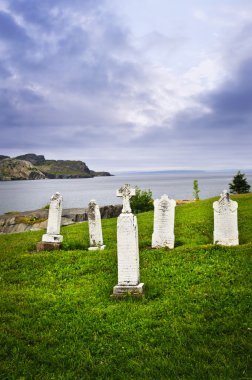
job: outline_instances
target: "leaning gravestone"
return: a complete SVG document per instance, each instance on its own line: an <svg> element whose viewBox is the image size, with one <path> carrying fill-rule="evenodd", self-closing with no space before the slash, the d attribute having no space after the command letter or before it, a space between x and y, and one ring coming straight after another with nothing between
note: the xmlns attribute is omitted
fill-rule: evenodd
<svg viewBox="0 0 252 380"><path fill-rule="evenodd" d="M47 228L47 233L42 236L42 241L37 244L37 251L48 250L56 250L60 249L62 240L63 242L63 237L60 233L61 220L62 212L63 197L60 193L56 192L51 198L49 209Z"/></svg>
<svg viewBox="0 0 252 380"><path fill-rule="evenodd" d="M89 231L90 245L89 250L96 250L101 249L101 250L105 248L105 245L103 245L103 237L102 232L101 217L99 207L94 199L89 202L88 209L88 215Z"/></svg>
<svg viewBox="0 0 252 380"><path fill-rule="evenodd" d="M218 244L222 245L229 246L239 245L238 232L238 220L237 213L238 205L236 201L232 201L229 197L229 193L225 190L224 190L219 200L213 203L214 215L214 244Z"/></svg>
<svg viewBox="0 0 252 380"><path fill-rule="evenodd" d="M162 195L160 199L156 199L154 202L154 231L152 237L152 248L160 248L165 247L174 248L174 227L175 213L176 201L170 198L166 195Z"/></svg>
<svg viewBox="0 0 252 380"><path fill-rule="evenodd" d="M117 225L117 245L118 267L118 285L115 286L113 290L113 296L118 297L122 297L128 294L134 295L135 296L142 295L144 290L144 284L140 283L139 260L138 231L137 218L132 214L130 206L130 198L135 195L135 189L131 189L130 185L126 184L117 191L117 196L123 198L123 207L122 212L118 218Z"/></svg>

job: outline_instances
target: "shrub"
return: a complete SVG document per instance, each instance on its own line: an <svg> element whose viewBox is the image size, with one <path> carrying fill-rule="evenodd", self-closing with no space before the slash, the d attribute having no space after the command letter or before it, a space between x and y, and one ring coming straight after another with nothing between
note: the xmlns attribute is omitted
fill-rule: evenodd
<svg viewBox="0 0 252 380"><path fill-rule="evenodd" d="M131 198L130 201L131 208L133 212L134 213L138 213L153 210L154 206L153 204L152 193L150 190L141 190L140 188L136 187L136 195Z"/></svg>
<svg viewBox="0 0 252 380"><path fill-rule="evenodd" d="M49 203L47 204L46 205L41 208L47 210L50 208L50 204Z"/></svg>

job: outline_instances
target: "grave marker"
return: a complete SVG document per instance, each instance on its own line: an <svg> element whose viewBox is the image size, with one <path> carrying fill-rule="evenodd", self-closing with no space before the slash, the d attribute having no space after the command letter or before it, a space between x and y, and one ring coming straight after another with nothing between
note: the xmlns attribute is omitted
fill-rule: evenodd
<svg viewBox="0 0 252 380"><path fill-rule="evenodd" d="M62 211L63 199L62 195L57 191L51 198L50 202L48 218L47 227L47 233L42 236L42 242L37 244L37 251L46 250L55 250L59 249L64 236L60 235L60 231Z"/></svg>
<svg viewBox="0 0 252 380"><path fill-rule="evenodd" d="M238 203L230 199L229 194L226 190L224 190L219 200L213 203L214 215L214 244L218 244L222 245L229 246L239 245L238 230L238 219L237 215Z"/></svg>
<svg viewBox="0 0 252 380"><path fill-rule="evenodd" d="M89 231L90 245L89 250L96 250L101 249L102 251L105 247L105 245L103 245L103 237L102 232L101 217L99 207L94 199L89 202L88 209L88 215Z"/></svg>
<svg viewBox="0 0 252 380"><path fill-rule="evenodd" d="M143 294L144 284L140 282L139 259L138 232L137 218L132 214L130 204L130 198L135 195L135 189L130 188L130 185L126 184L117 191L117 196L124 198L123 199L123 207L122 212L118 218L117 225L117 245L118 267L118 285L115 286L113 290L113 296L118 297L122 297L128 294L135 295L135 296Z"/></svg>
<svg viewBox="0 0 252 380"><path fill-rule="evenodd" d="M170 198L166 195L162 195L160 199L156 199L154 202L154 231L152 235L152 248L160 248L165 247L174 248L174 239L175 241L174 232L174 227L175 213L176 201Z"/></svg>

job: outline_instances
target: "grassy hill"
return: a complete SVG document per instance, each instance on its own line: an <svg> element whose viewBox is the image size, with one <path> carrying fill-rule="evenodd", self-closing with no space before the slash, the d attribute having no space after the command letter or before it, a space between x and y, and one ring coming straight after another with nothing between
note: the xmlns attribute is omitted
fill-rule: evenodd
<svg viewBox="0 0 252 380"><path fill-rule="evenodd" d="M251 302L252 194L231 197L239 202L240 247L221 247L212 245L213 227L213 216L212 203L216 198L176 207L175 233L176 247L172 250L166 249L150 250L153 222L153 212L138 214L141 281L145 283L146 293L142 299L115 300L110 297L113 286L117 284L116 233L116 219L102 220L104 240L107 247L104 251L88 251L88 226L86 222L61 229L64 236L63 250L57 252L34 253L35 245L41 238L42 232L34 232L12 235L0 235L1 297L1 342L0 379L190 379L252 379L250 363L252 326L250 310Z"/></svg>

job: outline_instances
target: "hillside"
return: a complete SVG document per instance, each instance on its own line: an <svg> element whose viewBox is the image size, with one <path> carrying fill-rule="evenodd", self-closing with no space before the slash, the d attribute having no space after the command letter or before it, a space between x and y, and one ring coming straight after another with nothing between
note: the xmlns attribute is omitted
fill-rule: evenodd
<svg viewBox="0 0 252 380"><path fill-rule="evenodd" d="M38 168L32 165L31 163L27 161L8 158L0 160L0 180L4 181L11 180L18 180L27 179L29 180L42 179L46 178L45 174L41 172Z"/></svg>
<svg viewBox="0 0 252 380"><path fill-rule="evenodd" d="M3 379L110 379L114 380L137 379L141 380L166 379L252 379L250 363L251 355L251 263L252 241L252 194L232 196L239 204L238 214L239 219L240 247L221 247L212 244L213 232L213 214L212 203L217 198L177 206L175 224L175 249L150 249L153 224L153 212L138 214L141 281L145 283L146 293L142 299L115 300L110 297L113 287L117 282L116 219L102 220L105 251L88 251L88 226L86 222L62 228L64 239L62 250L54 253L47 252L35 253L36 242L40 241L43 232L31 232L13 235L0 235L1 311L1 351L0 370Z"/></svg>
<svg viewBox="0 0 252 380"><path fill-rule="evenodd" d="M17 179L35 179L48 178L52 179L57 178L57 179L68 178L91 178L97 176L110 176L111 174L107 172L97 172L90 170L86 164L82 161L66 160L46 160L43 155L38 155L31 153L13 158L5 158L0 160L0 180ZM41 173L42 177L36 176L38 177L33 178L27 170L27 161L34 172ZM21 172L18 175L18 169Z"/></svg>

